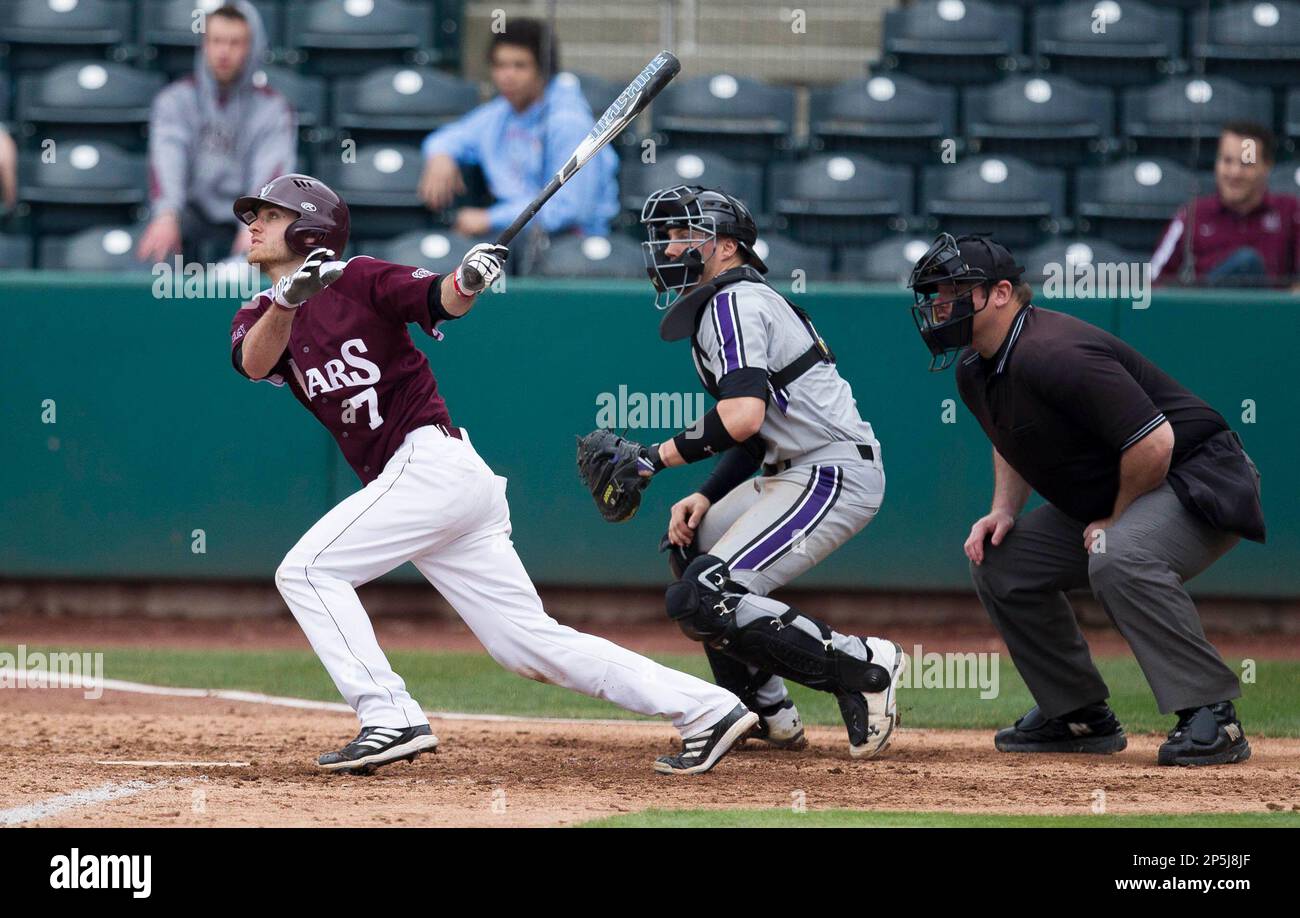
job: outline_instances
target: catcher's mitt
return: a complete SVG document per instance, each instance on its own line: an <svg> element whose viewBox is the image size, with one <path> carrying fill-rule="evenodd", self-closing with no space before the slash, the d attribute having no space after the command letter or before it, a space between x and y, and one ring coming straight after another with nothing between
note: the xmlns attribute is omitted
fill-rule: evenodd
<svg viewBox="0 0 1300 918"><path fill-rule="evenodd" d="M608 430L598 429L577 440L577 464L580 477L591 493L600 512L606 521L619 522L631 519L640 506L642 492L648 485L650 478L641 474L642 470L654 472L654 463L648 448L637 442L619 436Z"/></svg>

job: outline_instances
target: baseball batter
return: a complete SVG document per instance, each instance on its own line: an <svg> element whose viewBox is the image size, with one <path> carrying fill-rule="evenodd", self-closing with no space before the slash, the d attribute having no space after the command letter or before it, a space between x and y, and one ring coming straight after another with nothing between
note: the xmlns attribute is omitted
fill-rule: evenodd
<svg viewBox="0 0 1300 918"><path fill-rule="evenodd" d="M694 774L708 770L759 721L730 691L664 667L603 639L561 625L547 614L511 543L505 479L495 475L452 421L427 360L411 341L409 324L440 340L440 326L466 315L479 292L502 274L505 247L483 244L472 247L453 276L360 256L338 261L349 239L349 210L334 192L313 177L295 174L278 177L254 195L239 198L233 209L251 231L250 262L259 263L276 284L239 310L231 323L233 368L250 379L285 386L328 429L364 486L321 518L288 553L275 574L278 588L343 697L357 713L362 729L353 741L317 760L327 771L362 772L436 748L429 721L381 650L355 588L410 560L452 605L495 660L516 673L611 701L633 712L670 718L683 737L683 751L654 762L660 773ZM481 281L469 285L466 268L473 268Z"/></svg>
<svg viewBox="0 0 1300 918"><path fill-rule="evenodd" d="M868 758L886 748L897 722L896 685L907 660L895 641L847 635L767 595L814 566L869 523L882 504L885 482L879 446L870 425L859 416L851 390L807 315L765 282L766 266L753 248L758 229L743 202L722 192L689 185L655 191L645 202L641 219L649 238L643 245L659 308L667 308L659 329L664 340L691 339L695 366L702 384L718 403L695 427L650 448L624 440L607 448L591 434L588 448L615 450L613 482L592 488L597 499L635 493L663 468L721 456L700 489L674 504L664 542L676 581L667 592L667 611L689 637L703 642L716 679L762 716L752 735L779 747L805 747L803 726L782 677L834 694L848 729L851 756ZM622 460L634 452L635 466Z"/></svg>

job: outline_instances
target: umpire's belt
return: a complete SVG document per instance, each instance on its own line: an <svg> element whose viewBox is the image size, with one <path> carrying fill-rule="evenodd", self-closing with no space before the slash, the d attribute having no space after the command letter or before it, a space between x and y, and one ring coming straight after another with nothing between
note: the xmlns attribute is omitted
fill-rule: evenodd
<svg viewBox="0 0 1300 918"><path fill-rule="evenodd" d="M795 466L814 464L833 464L838 462L863 460L872 461L876 458L876 452L872 445L837 442L819 448L793 458L774 463L765 463L762 468L762 475L767 476L777 475Z"/></svg>

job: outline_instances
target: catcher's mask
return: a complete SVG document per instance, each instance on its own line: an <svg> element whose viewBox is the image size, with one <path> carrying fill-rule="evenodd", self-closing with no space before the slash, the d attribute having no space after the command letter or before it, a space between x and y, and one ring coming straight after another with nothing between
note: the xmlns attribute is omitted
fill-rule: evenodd
<svg viewBox="0 0 1300 918"><path fill-rule="evenodd" d="M916 262L907 285L914 293L914 303L911 308L919 333L932 355L930 371L941 371L951 366L958 354L972 342L975 313L986 307L975 308L973 290L983 288L986 304L991 288L1003 279L1018 284L1023 269L1003 246L983 235L964 235L956 238L944 232L937 237L924 255ZM939 292L940 285L952 287L952 293L945 297Z"/></svg>
<svg viewBox="0 0 1300 918"><path fill-rule="evenodd" d="M720 235L734 238L745 260L764 275L768 268L752 247L757 238L757 226L742 201L722 192L697 186L680 185L653 191L644 204L640 221L646 228L648 238L642 245L647 272L656 291L655 306L661 310L669 308L689 289L700 282L706 256L701 250ZM677 256L669 257L666 250L674 244L687 246ZM674 228L687 230L684 238L672 239L670 233Z"/></svg>

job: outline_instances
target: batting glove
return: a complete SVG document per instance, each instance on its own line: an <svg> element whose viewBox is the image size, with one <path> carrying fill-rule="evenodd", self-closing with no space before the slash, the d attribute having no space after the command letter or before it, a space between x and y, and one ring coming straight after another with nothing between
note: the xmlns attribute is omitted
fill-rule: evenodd
<svg viewBox="0 0 1300 918"><path fill-rule="evenodd" d="M463 297L472 297L493 283L501 276L509 251L506 246L488 243L474 245L466 254L453 276L453 282L457 293ZM466 268L471 268L478 274L478 283L471 283L465 276Z"/></svg>
<svg viewBox="0 0 1300 918"><path fill-rule="evenodd" d="M307 257L303 263L295 272L280 279L272 290L272 301L284 308L295 309L303 302L320 291L340 277L347 262L332 260L335 253L328 248L316 248Z"/></svg>

